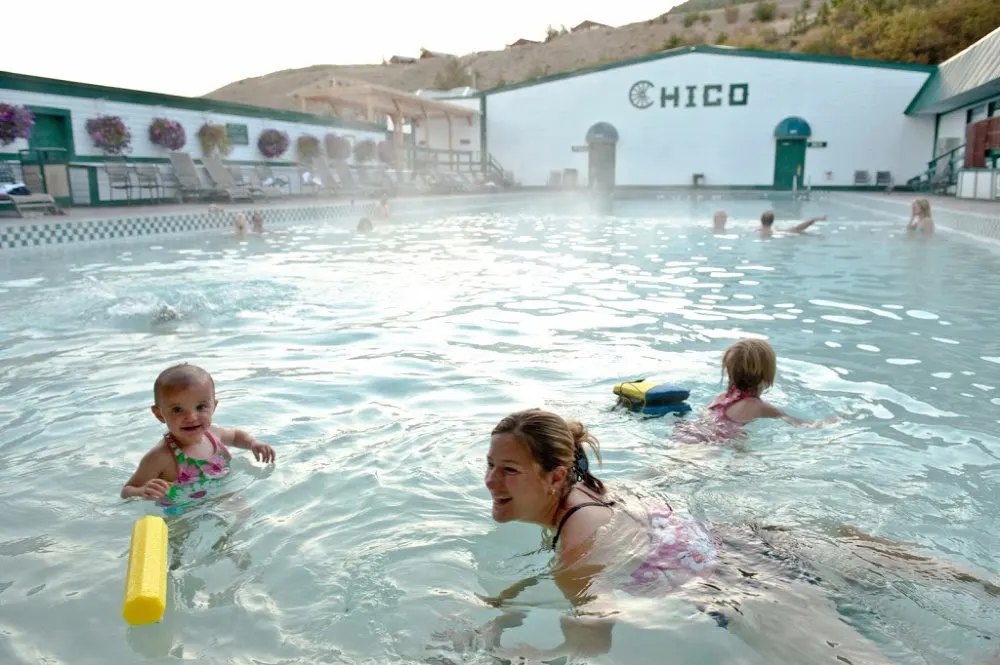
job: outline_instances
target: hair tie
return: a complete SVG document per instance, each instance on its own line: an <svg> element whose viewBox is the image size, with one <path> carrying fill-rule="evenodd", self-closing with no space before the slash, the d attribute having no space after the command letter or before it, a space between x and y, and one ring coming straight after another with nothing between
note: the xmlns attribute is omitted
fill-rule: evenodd
<svg viewBox="0 0 1000 665"><path fill-rule="evenodd" d="M589 469L589 461L585 453L582 448L576 448L575 455L574 468L577 481L582 481L588 473Z"/></svg>

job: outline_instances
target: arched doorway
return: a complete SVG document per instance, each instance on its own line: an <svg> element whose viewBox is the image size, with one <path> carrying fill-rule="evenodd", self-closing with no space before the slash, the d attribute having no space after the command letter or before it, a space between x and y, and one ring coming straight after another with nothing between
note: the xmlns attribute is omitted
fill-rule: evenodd
<svg viewBox="0 0 1000 665"><path fill-rule="evenodd" d="M807 141L811 136L811 129L808 123L801 117L793 116L786 118L779 122L774 131L775 149L774 188L788 190L802 186L802 179L804 171Z"/></svg>
<svg viewBox="0 0 1000 665"><path fill-rule="evenodd" d="M588 146L588 185L590 189L605 192L612 192L615 186L616 152L616 145L619 139L618 133L614 126L605 122L598 122L589 129L586 135L586 142Z"/></svg>

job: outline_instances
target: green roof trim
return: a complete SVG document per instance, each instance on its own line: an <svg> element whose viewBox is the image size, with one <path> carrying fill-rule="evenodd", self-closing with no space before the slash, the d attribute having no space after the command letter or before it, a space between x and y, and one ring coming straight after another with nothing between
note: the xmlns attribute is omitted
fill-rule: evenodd
<svg viewBox="0 0 1000 665"><path fill-rule="evenodd" d="M151 106L160 106L181 109L310 124L349 129L387 133L386 127L371 123L287 110L283 110L204 98L187 97L74 82L0 71L0 90L11 90L94 99Z"/></svg>
<svg viewBox="0 0 1000 665"><path fill-rule="evenodd" d="M605 71L692 53L701 53L717 55L783 60L822 64L869 67L927 73L936 72L937 66L919 64L857 59L842 57L744 49L722 46L694 45L662 51L635 58L549 75L477 93L481 95L490 95L583 75Z"/></svg>
<svg viewBox="0 0 1000 665"><path fill-rule="evenodd" d="M944 113L977 103L1000 95L1000 27L938 66L937 70L918 93L905 111L907 115Z"/></svg>

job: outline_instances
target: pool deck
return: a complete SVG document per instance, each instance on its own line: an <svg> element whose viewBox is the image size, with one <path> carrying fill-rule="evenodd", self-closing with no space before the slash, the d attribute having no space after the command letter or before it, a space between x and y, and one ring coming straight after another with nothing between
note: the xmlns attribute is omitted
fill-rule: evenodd
<svg viewBox="0 0 1000 665"><path fill-rule="evenodd" d="M918 198L926 198L930 203L933 217L937 226L943 230L959 233L980 240L1000 243L1000 201L994 201L963 199L947 196L935 196L912 192L872 193L835 192L830 194L830 200L847 204L870 212L874 211L884 218L896 218L902 226L910 219L912 201Z"/></svg>

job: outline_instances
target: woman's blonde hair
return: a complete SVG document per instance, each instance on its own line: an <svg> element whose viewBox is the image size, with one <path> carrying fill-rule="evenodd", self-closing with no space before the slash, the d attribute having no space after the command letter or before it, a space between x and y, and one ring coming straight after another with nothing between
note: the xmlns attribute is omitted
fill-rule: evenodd
<svg viewBox="0 0 1000 665"><path fill-rule="evenodd" d="M776 373L776 355L772 347L766 341L758 339L745 339L737 342L729 347L723 355L722 363L724 374L729 374L729 387L734 387L742 391L756 392L765 390L773 384Z"/></svg>
<svg viewBox="0 0 1000 665"><path fill-rule="evenodd" d="M919 198L914 201L914 205L916 206L918 210L920 215L930 218L931 216L931 211L930 202L925 198Z"/></svg>
<svg viewBox="0 0 1000 665"><path fill-rule="evenodd" d="M601 462L598 440L579 422L565 420L555 413L535 408L512 413L501 420L494 428L491 435L510 434L528 447L535 462L546 472L550 472L561 466L569 470L568 481L563 489L563 498L567 497L574 483L579 482L596 493L603 494L605 490L603 483L590 472L585 444L591 448L597 461Z"/></svg>

